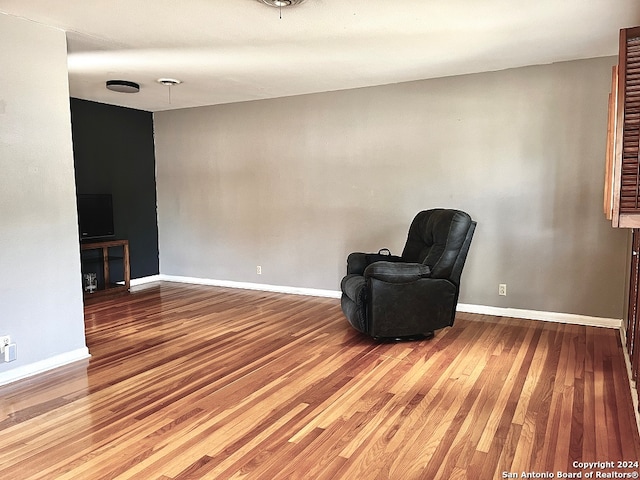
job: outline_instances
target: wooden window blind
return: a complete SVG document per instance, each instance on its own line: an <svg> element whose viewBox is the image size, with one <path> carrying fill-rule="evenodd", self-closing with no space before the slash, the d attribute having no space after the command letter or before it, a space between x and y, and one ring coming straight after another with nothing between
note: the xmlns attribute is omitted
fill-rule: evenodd
<svg viewBox="0 0 640 480"><path fill-rule="evenodd" d="M613 73L612 90L609 100L609 116L605 192L605 213L615 227L632 228L640 228L640 161L639 157L640 129L640 27L620 30L620 39L619 62Z"/></svg>

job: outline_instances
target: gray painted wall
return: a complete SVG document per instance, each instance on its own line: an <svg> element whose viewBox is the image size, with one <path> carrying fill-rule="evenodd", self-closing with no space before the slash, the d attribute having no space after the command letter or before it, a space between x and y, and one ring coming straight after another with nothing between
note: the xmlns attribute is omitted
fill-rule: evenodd
<svg viewBox="0 0 640 480"><path fill-rule="evenodd" d="M112 194L115 237L129 240L131 280L159 274L159 260L158 253L155 168L153 128L153 115L149 112L72 98L71 111L76 189L77 193L108 193ZM125 278L121 262L112 262L110 269L112 280ZM101 264L86 265L89 271L97 271L102 278ZM93 251L88 253L95 256L99 252Z"/></svg>
<svg viewBox="0 0 640 480"><path fill-rule="evenodd" d="M411 219L421 209L444 206L464 209L479 223L463 278L461 297L463 303L615 318L623 317L627 232L612 229L601 212L608 94L613 57L345 91L155 113L160 260L161 274L299 287L338 290L349 251L375 251L384 246L400 254ZM508 283L508 297L497 296L498 283ZM256 275L256 265L262 265L263 275Z"/></svg>
<svg viewBox="0 0 640 480"><path fill-rule="evenodd" d="M18 359L11 363L0 363L0 375L40 362L41 367L52 357L86 351L85 342L74 181L67 69L66 41L64 32L0 13L0 45L11 47L0 48L0 270L0 335L10 335L17 345Z"/></svg>

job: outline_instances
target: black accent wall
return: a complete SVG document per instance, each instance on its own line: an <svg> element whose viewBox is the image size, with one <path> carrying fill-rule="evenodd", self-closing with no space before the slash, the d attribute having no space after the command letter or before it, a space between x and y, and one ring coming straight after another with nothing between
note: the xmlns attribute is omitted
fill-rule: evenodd
<svg viewBox="0 0 640 480"><path fill-rule="evenodd" d="M131 279L159 274L159 263L153 124L153 115L149 112L71 98L71 110L76 186L77 193L111 193L113 198L115 238L129 239Z"/></svg>

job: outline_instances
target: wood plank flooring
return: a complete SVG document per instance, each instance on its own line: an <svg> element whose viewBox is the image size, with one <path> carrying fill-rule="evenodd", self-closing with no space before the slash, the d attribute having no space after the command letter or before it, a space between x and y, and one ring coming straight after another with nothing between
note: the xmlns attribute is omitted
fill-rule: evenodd
<svg viewBox="0 0 640 480"><path fill-rule="evenodd" d="M590 472L632 474L640 469L617 461L639 462L640 446L619 335L616 330L465 314L459 314L454 327L438 331L432 341L379 344L351 329L342 315L338 300L210 287L160 283L113 300L105 300L85 307L87 343L93 358L0 388L0 471L12 479L294 479L474 479L523 478L523 473L558 477L558 470L585 479ZM614 462L611 468L577 465L573 462Z"/></svg>

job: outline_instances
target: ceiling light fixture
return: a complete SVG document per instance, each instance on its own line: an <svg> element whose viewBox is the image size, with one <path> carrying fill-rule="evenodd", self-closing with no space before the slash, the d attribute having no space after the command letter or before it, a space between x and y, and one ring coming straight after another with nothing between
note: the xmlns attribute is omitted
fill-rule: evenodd
<svg viewBox="0 0 640 480"><path fill-rule="evenodd" d="M302 3L306 0L257 0L267 5L280 8L294 6Z"/></svg>
<svg viewBox="0 0 640 480"><path fill-rule="evenodd" d="M134 82L123 80L107 80L106 83L106 88L110 90L122 93L138 93L140 89L140 85Z"/></svg>
<svg viewBox="0 0 640 480"><path fill-rule="evenodd" d="M158 81L157 82L163 85L168 87L168 103L171 104L171 87L182 83L182 81L177 79L171 78L160 78L156 80Z"/></svg>
<svg viewBox="0 0 640 480"><path fill-rule="evenodd" d="M160 78L156 81L159 83L166 86L174 86L179 84L183 82L182 81L177 79L169 78Z"/></svg>
<svg viewBox="0 0 640 480"><path fill-rule="evenodd" d="M260 2L270 6L279 8L280 12L280 20L282 17L282 8L290 7L298 5L304 2L306 0L257 0Z"/></svg>

